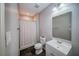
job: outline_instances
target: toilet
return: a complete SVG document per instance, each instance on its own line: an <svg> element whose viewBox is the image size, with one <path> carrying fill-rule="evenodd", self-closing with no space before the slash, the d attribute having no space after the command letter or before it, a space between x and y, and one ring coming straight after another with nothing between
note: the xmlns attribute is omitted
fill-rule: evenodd
<svg viewBox="0 0 79 59"><path fill-rule="evenodd" d="M35 50L35 54L38 55L43 52L43 48L46 42L46 38L43 36L41 36L40 39L40 43L35 44L34 46Z"/></svg>

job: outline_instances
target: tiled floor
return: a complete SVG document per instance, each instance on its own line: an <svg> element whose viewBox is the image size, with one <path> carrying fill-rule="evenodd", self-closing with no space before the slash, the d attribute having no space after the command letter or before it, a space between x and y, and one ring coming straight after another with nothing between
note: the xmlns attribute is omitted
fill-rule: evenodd
<svg viewBox="0 0 79 59"><path fill-rule="evenodd" d="M41 54L37 55L35 54L35 50L33 46L31 47L30 47L26 49L20 51L20 56L45 56L46 55L46 51L44 49L43 52Z"/></svg>

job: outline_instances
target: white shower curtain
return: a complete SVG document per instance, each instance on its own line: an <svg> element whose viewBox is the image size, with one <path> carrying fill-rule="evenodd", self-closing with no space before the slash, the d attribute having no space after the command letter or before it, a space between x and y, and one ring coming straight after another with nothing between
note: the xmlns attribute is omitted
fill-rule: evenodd
<svg viewBox="0 0 79 59"><path fill-rule="evenodd" d="M20 50L27 48L34 45L36 42L36 22L23 20L20 20Z"/></svg>

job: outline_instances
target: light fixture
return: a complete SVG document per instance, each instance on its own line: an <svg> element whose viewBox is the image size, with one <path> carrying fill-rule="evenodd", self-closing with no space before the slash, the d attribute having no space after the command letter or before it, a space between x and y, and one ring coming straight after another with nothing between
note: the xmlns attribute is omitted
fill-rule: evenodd
<svg viewBox="0 0 79 59"><path fill-rule="evenodd" d="M51 10L53 11L57 11L58 9L59 4L55 4L53 9Z"/></svg>
<svg viewBox="0 0 79 59"><path fill-rule="evenodd" d="M59 5L59 8L61 8L65 6L65 3L63 3Z"/></svg>
<svg viewBox="0 0 79 59"><path fill-rule="evenodd" d="M30 13L28 12L27 11L26 15L30 16Z"/></svg>
<svg viewBox="0 0 79 59"><path fill-rule="evenodd" d="M37 8L39 8L41 6L37 3L35 3L34 7Z"/></svg>
<svg viewBox="0 0 79 59"><path fill-rule="evenodd" d="M60 3L62 4L55 4L55 7L51 10L53 11L57 11L58 9L65 8L66 7L65 3Z"/></svg>
<svg viewBox="0 0 79 59"><path fill-rule="evenodd" d="M53 11L57 11L57 7L55 7L54 6Z"/></svg>

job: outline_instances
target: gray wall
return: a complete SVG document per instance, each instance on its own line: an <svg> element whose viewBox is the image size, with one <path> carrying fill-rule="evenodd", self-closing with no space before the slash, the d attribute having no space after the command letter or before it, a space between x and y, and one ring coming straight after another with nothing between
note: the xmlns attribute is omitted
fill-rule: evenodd
<svg viewBox="0 0 79 59"><path fill-rule="evenodd" d="M13 3L9 4L5 4L5 29L7 33L8 31L11 32L11 39L9 43L8 42L8 46L6 43L6 55L9 55L14 56L19 55L19 31L16 29L20 26L19 25L18 19L19 20L18 16L19 18L18 14L18 10L17 7L18 9L17 4ZM6 42L7 44L7 40L6 38Z"/></svg>
<svg viewBox="0 0 79 59"><path fill-rule="evenodd" d="M74 6L74 4L71 6L72 10L72 47L73 45L72 50L72 55L78 55L79 57L79 4L75 4Z"/></svg>
<svg viewBox="0 0 79 59"><path fill-rule="evenodd" d="M47 41L51 40L52 38L52 12L53 4L50 5L40 13L40 36L45 36Z"/></svg>
<svg viewBox="0 0 79 59"><path fill-rule="evenodd" d="M71 36L72 49L70 53L68 54L70 55L79 55L79 4L70 4L72 5L68 6L72 12L72 33L71 31L72 35L71 34L72 38ZM55 15L52 16L53 13L52 8L53 10L53 5L50 6L42 12L40 14L40 33L41 37L42 35L46 37L48 41L49 40L52 38L52 17Z"/></svg>

